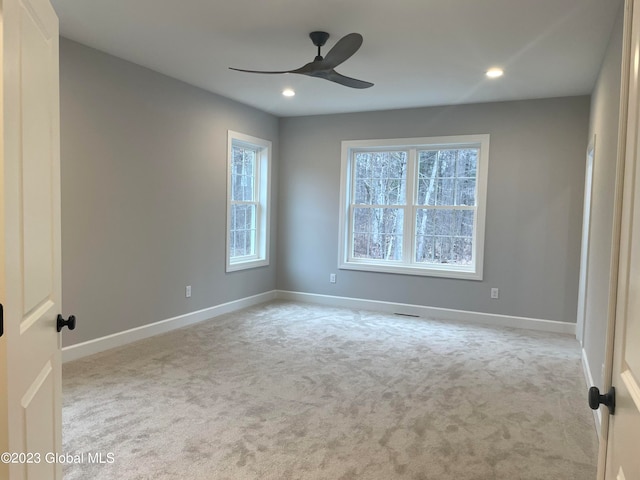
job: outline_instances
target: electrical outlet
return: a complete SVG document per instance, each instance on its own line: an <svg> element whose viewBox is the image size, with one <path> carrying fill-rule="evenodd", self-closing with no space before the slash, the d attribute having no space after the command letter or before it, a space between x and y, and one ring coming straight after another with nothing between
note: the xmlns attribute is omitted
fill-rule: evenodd
<svg viewBox="0 0 640 480"><path fill-rule="evenodd" d="M499 288L494 288L496 287L492 288L491 289L491 298L494 299L498 299L499 297Z"/></svg>
<svg viewBox="0 0 640 480"><path fill-rule="evenodd" d="M335 273L331 273L330 276L330 280L329 278L330 283L336 283L336 275Z"/></svg>
<svg viewBox="0 0 640 480"><path fill-rule="evenodd" d="M187 287L186 285L185 294L186 298L190 298L191 296L191 287L189 284Z"/></svg>

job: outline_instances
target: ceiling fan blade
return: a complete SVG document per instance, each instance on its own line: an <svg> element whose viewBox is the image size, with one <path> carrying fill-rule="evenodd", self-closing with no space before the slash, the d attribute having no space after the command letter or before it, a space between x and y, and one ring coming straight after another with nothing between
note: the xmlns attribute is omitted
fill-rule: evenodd
<svg viewBox="0 0 640 480"><path fill-rule="evenodd" d="M293 73L307 75L311 74L317 71L325 68L322 61L314 61L308 63L301 67L296 69L284 71L261 71L241 69L229 67L229 69L242 72L250 73L273 74L280 74Z"/></svg>
<svg viewBox="0 0 640 480"><path fill-rule="evenodd" d="M297 70L281 71L264 71L248 70L229 67L229 69L237 71L249 73L270 74L278 74L293 73L297 73Z"/></svg>
<svg viewBox="0 0 640 480"><path fill-rule="evenodd" d="M323 61L323 66L330 69L334 68L345 61L358 51L363 42L363 36L357 33L352 33L341 38L325 56Z"/></svg>
<svg viewBox="0 0 640 480"><path fill-rule="evenodd" d="M325 68L323 61L314 61L310 62L299 68L291 71L290 73L293 73L307 75L314 75L318 71L324 70Z"/></svg>
<svg viewBox="0 0 640 480"><path fill-rule="evenodd" d="M334 69L330 71L325 73L324 71L322 75L314 75L339 84L352 88L363 89L371 87L375 84L372 83L345 76L336 72Z"/></svg>

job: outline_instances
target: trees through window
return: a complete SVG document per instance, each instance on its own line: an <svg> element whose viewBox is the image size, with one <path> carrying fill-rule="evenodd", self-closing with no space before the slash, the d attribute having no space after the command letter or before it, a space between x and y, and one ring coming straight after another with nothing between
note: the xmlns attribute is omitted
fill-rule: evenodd
<svg viewBox="0 0 640 480"><path fill-rule="evenodd" d="M343 142L343 174L341 220L341 267L415 274L478 279L482 276L482 251L484 232L484 213L489 135L476 136Z"/></svg>
<svg viewBox="0 0 640 480"><path fill-rule="evenodd" d="M256 267L268 264L268 251L269 221L268 200L271 142L235 132L229 131L227 218L227 271Z"/></svg>

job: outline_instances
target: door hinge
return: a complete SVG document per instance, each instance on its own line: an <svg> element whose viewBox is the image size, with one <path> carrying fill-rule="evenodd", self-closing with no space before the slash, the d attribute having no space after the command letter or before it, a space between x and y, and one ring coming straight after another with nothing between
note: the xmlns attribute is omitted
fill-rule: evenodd
<svg viewBox="0 0 640 480"><path fill-rule="evenodd" d="M3 306L4 305L0 304L0 338L3 334Z"/></svg>

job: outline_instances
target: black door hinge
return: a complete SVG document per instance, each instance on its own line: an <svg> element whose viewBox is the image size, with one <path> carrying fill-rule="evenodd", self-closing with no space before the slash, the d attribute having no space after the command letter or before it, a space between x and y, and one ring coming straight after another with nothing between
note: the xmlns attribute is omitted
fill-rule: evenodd
<svg viewBox="0 0 640 480"><path fill-rule="evenodd" d="M3 307L1 303L0 306L0 338L3 334Z"/></svg>

